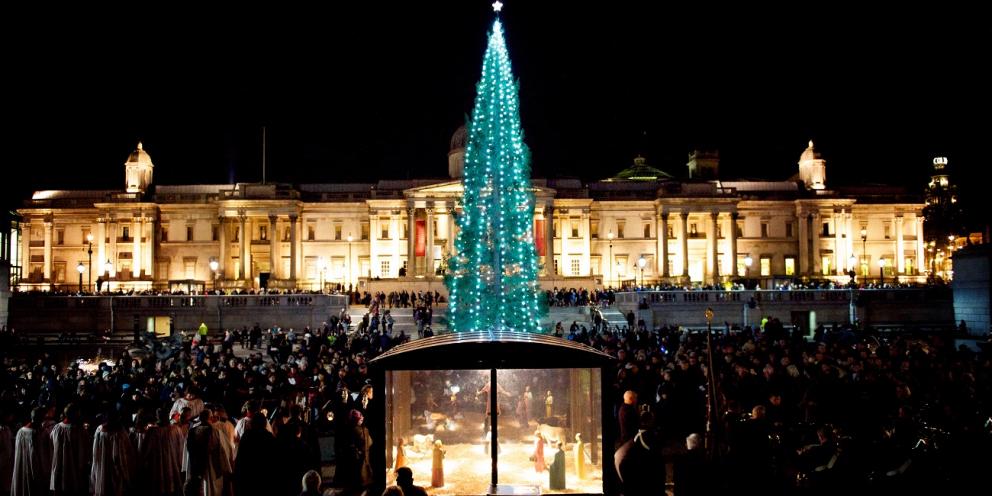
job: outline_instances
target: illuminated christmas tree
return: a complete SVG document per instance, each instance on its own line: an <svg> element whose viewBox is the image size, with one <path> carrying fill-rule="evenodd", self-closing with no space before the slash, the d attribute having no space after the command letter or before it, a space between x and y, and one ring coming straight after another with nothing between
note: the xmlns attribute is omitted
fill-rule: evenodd
<svg viewBox="0 0 992 496"><path fill-rule="evenodd" d="M537 287L537 257L533 237L534 198L530 182L529 154L523 142L518 107L518 88L513 78L501 23L497 15L490 34L469 128L463 179L462 213L458 218L459 232L455 240L456 253L449 261L449 270L446 281L449 291L449 326L453 331L498 330L540 332L540 311ZM494 8L498 13L501 3L495 2Z"/></svg>

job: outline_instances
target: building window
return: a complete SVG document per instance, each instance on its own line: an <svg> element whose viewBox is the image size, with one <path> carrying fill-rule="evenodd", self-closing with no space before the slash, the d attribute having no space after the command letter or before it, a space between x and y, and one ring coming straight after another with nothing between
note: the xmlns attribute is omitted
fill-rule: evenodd
<svg viewBox="0 0 992 496"><path fill-rule="evenodd" d="M590 256L590 271L597 273L593 275L602 275L603 273L601 263L602 265L602 257L593 255L594 256Z"/></svg>
<svg viewBox="0 0 992 496"><path fill-rule="evenodd" d="M599 225L599 221L595 220L591 220L590 223L590 235L591 239L597 239L599 238L598 233Z"/></svg>
<svg viewBox="0 0 992 496"><path fill-rule="evenodd" d="M764 238L768 238L769 236L769 223L765 221L761 222L761 237Z"/></svg>
<svg viewBox="0 0 992 496"><path fill-rule="evenodd" d="M167 242L169 241L168 230L168 225L163 223L160 227L160 234L161 242Z"/></svg>
<svg viewBox="0 0 992 496"><path fill-rule="evenodd" d="M57 229L56 232L56 245L64 245L65 233L64 229Z"/></svg>
<svg viewBox="0 0 992 496"><path fill-rule="evenodd" d="M381 222L380 220L381 224L381 235L380 239L390 239L389 234L389 226L387 222Z"/></svg>
<svg viewBox="0 0 992 496"><path fill-rule="evenodd" d="M689 230L688 235L690 238L694 238L698 236L698 227L697 223L690 223L689 226Z"/></svg>
<svg viewBox="0 0 992 496"><path fill-rule="evenodd" d="M738 220L735 222L736 236L739 237L744 237L744 221L742 220Z"/></svg>
<svg viewBox="0 0 992 496"><path fill-rule="evenodd" d="M268 240L268 231L267 226L263 225L259 225L259 240L264 241Z"/></svg>
<svg viewBox="0 0 992 496"><path fill-rule="evenodd" d="M795 257L785 257L785 276L795 276Z"/></svg>
<svg viewBox="0 0 992 496"><path fill-rule="evenodd" d="M823 255L821 258L821 271L822 275L827 276L831 274L832 257L833 257L832 253L828 255Z"/></svg>
<svg viewBox="0 0 992 496"><path fill-rule="evenodd" d="M123 241L127 241L130 239L129 232L129 226L122 226L121 231L121 237Z"/></svg>
<svg viewBox="0 0 992 496"><path fill-rule="evenodd" d="M904 270L907 275L916 275L915 264L915 259L912 257L906 257L904 260L905 265L904 266Z"/></svg>
<svg viewBox="0 0 992 496"><path fill-rule="evenodd" d="M793 223L791 222L786 222L785 226L786 234L786 238L792 238L793 236Z"/></svg>
<svg viewBox="0 0 992 496"><path fill-rule="evenodd" d="M746 257L747 259L747 254L738 254L738 257L736 261L736 271L737 269L736 275L745 276L749 276L749 271L745 261Z"/></svg>
<svg viewBox="0 0 992 496"><path fill-rule="evenodd" d="M82 244L87 244L88 242L88 237L91 233L91 229L89 227L85 227L81 229L81 236Z"/></svg>
<svg viewBox="0 0 992 496"><path fill-rule="evenodd" d="M676 237L674 227L671 223L667 223L667 237L670 239L675 239Z"/></svg>
<svg viewBox="0 0 992 496"><path fill-rule="evenodd" d="M186 229L186 241L192 241L194 240L193 231L193 227L191 226L187 226Z"/></svg>
<svg viewBox="0 0 992 496"><path fill-rule="evenodd" d="M650 232L650 224L644 224L643 232L643 236L646 240L647 239L651 237Z"/></svg>
<svg viewBox="0 0 992 496"><path fill-rule="evenodd" d="M577 238L579 235L579 222L576 220L570 220L570 228L571 232L570 236L573 238Z"/></svg>
<svg viewBox="0 0 992 496"><path fill-rule="evenodd" d="M212 231L212 241L218 241L219 237L219 228L217 225L213 225L211 229Z"/></svg>
<svg viewBox="0 0 992 496"><path fill-rule="evenodd" d="M66 274L66 262L53 262L53 277L56 283L64 283Z"/></svg>
<svg viewBox="0 0 992 496"><path fill-rule="evenodd" d="M618 278L625 277L626 275L627 259L626 255L616 256L616 273Z"/></svg>
<svg viewBox="0 0 992 496"><path fill-rule="evenodd" d="M390 277L390 259L384 259L380 261L380 265L381 275L383 277Z"/></svg>
<svg viewBox="0 0 992 496"><path fill-rule="evenodd" d="M402 231L402 238L400 239L409 239L409 227L407 224L403 224Z"/></svg>
<svg viewBox="0 0 992 496"><path fill-rule="evenodd" d="M771 276L771 258L766 257L762 257L760 260L760 276Z"/></svg>
<svg viewBox="0 0 992 496"><path fill-rule="evenodd" d="M572 276L579 276L581 269L581 262L579 258L573 257L570 261L570 268Z"/></svg>
<svg viewBox="0 0 992 496"><path fill-rule="evenodd" d="M559 222L554 220L553 225L553 236L556 238L560 237L559 234Z"/></svg>
<svg viewBox="0 0 992 496"><path fill-rule="evenodd" d="M361 225L361 240L369 240L370 227L368 222L362 222ZM363 271L363 273L367 273L367 271Z"/></svg>
<svg viewBox="0 0 992 496"><path fill-rule="evenodd" d="M717 222L716 225L717 238L723 239L722 238L724 237L723 233L722 224L721 222Z"/></svg>
<svg viewBox="0 0 992 496"><path fill-rule="evenodd" d="M823 222L822 227L822 236L830 236L830 222Z"/></svg>
<svg viewBox="0 0 992 496"><path fill-rule="evenodd" d="M624 231L625 223L622 221L618 221L617 224L617 237L618 239L622 239L626 236L624 236Z"/></svg>
<svg viewBox="0 0 992 496"><path fill-rule="evenodd" d="M284 229L282 241L287 242L291 241L291 228L289 227L285 227Z"/></svg>
<svg viewBox="0 0 992 496"><path fill-rule="evenodd" d="M891 224L885 222L884 227L884 238L887 239L891 239Z"/></svg>

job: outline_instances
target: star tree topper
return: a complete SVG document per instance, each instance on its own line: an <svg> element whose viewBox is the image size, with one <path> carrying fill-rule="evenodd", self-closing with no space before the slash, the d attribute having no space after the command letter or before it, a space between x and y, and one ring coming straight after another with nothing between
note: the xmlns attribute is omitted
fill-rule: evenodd
<svg viewBox="0 0 992 496"><path fill-rule="evenodd" d="M501 12L503 5L504 4L497 0L492 4L494 12Z"/></svg>

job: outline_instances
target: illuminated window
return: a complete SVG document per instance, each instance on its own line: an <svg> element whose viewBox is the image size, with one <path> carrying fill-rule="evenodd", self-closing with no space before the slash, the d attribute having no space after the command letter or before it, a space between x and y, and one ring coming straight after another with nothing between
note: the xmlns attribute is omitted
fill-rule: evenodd
<svg viewBox="0 0 992 496"><path fill-rule="evenodd" d="M268 231L267 226L261 225L259 227L259 240L263 241L267 240L268 235Z"/></svg>
<svg viewBox="0 0 992 496"><path fill-rule="evenodd" d="M576 220L571 220L570 223L571 228L571 232L570 236L573 238L577 238L579 235L579 222Z"/></svg>
<svg viewBox="0 0 992 496"><path fill-rule="evenodd" d="M369 240L370 227L368 222L361 222L361 240ZM362 271L363 274L367 273L367 269Z"/></svg>
<svg viewBox="0 0 992 496"><path fill-rule="evenodd" d="M824 255L821 259L821 273L826 276L831 274L832 255Z"/></svg>
<svg viewBox="0 0 992 496"><path fill-rule="evenodd" d="M771 259L763 256L760 260L760 272L761 276L771 276Z"/></svg>
<svg viewBox="0 0 992 496"><path fill-rule="evenodd" d="M591 219L590 224L590 238L594 239L598 239L598 234L599 222Z"/></svg>
<svg viewBox="0 0 992 496"><path fill-rule="evenodd" d="M390 259L384 259L380 261L380 268L382 277L390 277Z"/></svg>
<svg viewBox="0 0 992 496"><path fill-rule="evenodd" d="M380 221L381 223L381 235L380 239L390 239L389 226L387 222Z"/></svg>
<svg viewBox="0 0 992 496"><path fill-rule="evenodd" d="M576 276L580 275L581 271L581 263L580 259L576 258L572 258L570 261L571 269L571 275Z"/></svg>
<svg viewBox="0 0 992 496"><path fill-rule="evenodd" d="M698 235L698 227L696 223L690 223L688 233L689 237L697 237Z"/></svg>
<svg viewBox="0 0 992 496"><path fill-rule="evenodd" d="M791 276L795 275L795 258L791 257L785 257L785 276Z"/></svg>
<svg viewBox="0 0 992 496"><path fill-rule="evenodd" d="M617 224L617 238L622 239L626 236L624 236L624 231L625 223L622 221L618 221Z"/></svg>

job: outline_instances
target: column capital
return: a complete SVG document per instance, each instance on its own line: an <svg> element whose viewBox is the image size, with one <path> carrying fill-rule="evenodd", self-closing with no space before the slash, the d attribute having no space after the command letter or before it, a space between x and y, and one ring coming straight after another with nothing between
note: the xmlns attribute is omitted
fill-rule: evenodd
<svg viewBox="0 0 992 496"><path fill-rule="evenodd" d="M679 215L682 220L687 220L689 213L685 211L681 211L680 210Z"/></svg>
<svg viewBox="0 0 992 496"><path fill-rule="evenodd" d="M291 224L295 224L297 222L299 215L294 213L295 214L290 214L288 217Z"/></svg>
<svg viewBox="0 0 992 496"><path fill-rule="evenodd" d="M276 214L269 214L268 217L270 223L274 224L276 223L278 219L278 215Z"/></svg>
<svg viewBox="0 0 992 496"><path fill-rule="evenodd" d="M435 210L434 211L433 205L429 206L425 209L427 215L431 216L433 215Z"/></svg>
<svg viewBox="0 0 992 496"><path fill-rule="evenodd" d="M711 218L714 220L718 219L720 212L718 211L711 211L710 214Z"/></svg>
<svg viewBox="0 0 992 496"><path fill-rule="evenodd" d="M734 211L730 213L730 216L732 220L736 221L740 216L739 212L735 211Z"/></svg>

